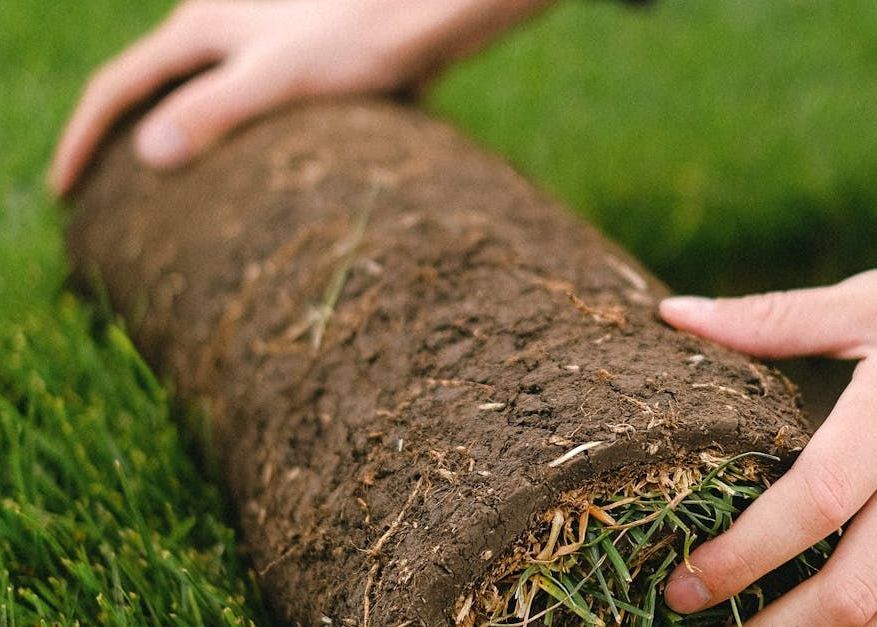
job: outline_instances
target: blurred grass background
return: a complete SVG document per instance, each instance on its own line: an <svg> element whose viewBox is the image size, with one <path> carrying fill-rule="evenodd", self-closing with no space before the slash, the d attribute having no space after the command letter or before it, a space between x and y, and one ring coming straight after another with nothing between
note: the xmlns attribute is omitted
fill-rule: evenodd
<svg viewBox="0 0 877 627"><path fill-rule="evenodd" d="M716 294L826 282L877 265L877 123L872 112L877 81L877 4L861 0L838 3L665 0L643 9L606 2L567 1L480 56L451 70L428 98L428 105L501 153L627 246L677 290ZM0 9L0 421L0 626L47 621L119 624L215 624L259 620L258 601L235 554L235 544L221 497L192 461L174 421L167 397L119 329L64 290L66 269L60 236L65 213L48 199L41 179L55 139L88 71L165 15L169 0L79 0L73 4L6 0Z"/></svg>
<svg viewBox="0 0 877 627"><path fill-rule="evenodd" d="M475 60L456 68L438 88L433 100L434 107L501 152L620 241L678 291L740 293L746 290L785 287L834 280L877 263L877 124L872 109L877 87L877 4L864 1L825 3L784 0L766 3L724 1L660 1L641 9L610 2L567 2Z"/></svg>

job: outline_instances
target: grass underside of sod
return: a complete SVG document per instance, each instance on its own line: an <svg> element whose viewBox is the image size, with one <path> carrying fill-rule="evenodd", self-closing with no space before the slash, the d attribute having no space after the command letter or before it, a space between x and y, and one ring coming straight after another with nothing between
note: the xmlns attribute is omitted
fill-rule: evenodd
<svg viewBox="0 0 877 627"><path fill-rule="evenodd" d="M688 563L691 548L726 531L736 516L770 485L760 459L768 456L751 452L728 460L706 453L701 455L702 467L657 470L608 496L596 498L584 489L565 494L557 507L547 512L538 526L478 584L458 601L456 623L465 626L511 627L577 625L675 625L696 626L735 625L739 626L786 590L814 574L827 561L836 538L826 539L723 604L689 616L677 615L663 603L663 588L676 563Z"/></svg>

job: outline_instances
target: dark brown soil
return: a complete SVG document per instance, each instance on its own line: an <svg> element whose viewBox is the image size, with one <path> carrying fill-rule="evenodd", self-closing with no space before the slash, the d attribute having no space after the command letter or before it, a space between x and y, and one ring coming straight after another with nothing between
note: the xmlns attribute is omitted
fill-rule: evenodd
<svg viewBox="0 0 877 627"><path fill-rule="evenodd" d="M697 451L711 446L729 454L750 450L772 451L787 459L807 440L793 391L785 380L746 358L668 329L655 318L655 303L667 291L625 253L542 194L500 160L481 151L453 130L414 109L372 100L305 105L256 123L186 171L161 177L134 164L127 132L108 146L77 196L78 211L69 233L70 250L80 279L98 270L116 307L127 317L140 346L155 366L172 375L183 398L209 400L220 461L239 510L244 542L276 613L290 624L312 625L328 616L337 625L445 624L462 588L486 572L502 552L565 490L591 484L610 487L657 464L694 464ZM549 463L588 441L602 443L552 468Z"/></svg>

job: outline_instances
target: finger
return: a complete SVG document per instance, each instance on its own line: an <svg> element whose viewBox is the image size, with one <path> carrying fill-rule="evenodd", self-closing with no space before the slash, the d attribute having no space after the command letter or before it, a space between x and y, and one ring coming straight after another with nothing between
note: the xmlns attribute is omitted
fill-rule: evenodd
<svg viewBox="0 0 877 627"><path fill-rule="evenodd" d="M672 574L666 590L667 603L677 611L689 613L725 600L840 527L871 497L877 485L877 432L874 428L873 408L877 403L877 366L868 359L859 364L853 378L829 417L812 439L789 472L748 507L726 533L702 545L691 554L692 572L682 565Z"/></svg>
<svg viewBox="0 0 877 627"><path fill-rule="evenodd" d="M284 102L296 95L285 74L290 70L262 60L249 59L218 67L194 79L171 94L144 119L137 131L135 141L137 153L144 162L154 168L173 168L186 162L220 137L243 122Z"/></svg>
<svg viewBox="0 0 877 627"><path fill-rule="evenodd" d="M168 81L191 73L217 59L222 55L215 36L208 40L198 22L198 8L178 12L162 26L135 44L95 74L88 84L82 98L66 127L55 153L49 176L50 186L58 196L68 191L88 162L97 144L119 115L134 104L144 99Z"/></svg>
<svg viewBox="0 0 877 627"><path fill-rule="evenodd" d="M877 497L872 496L863 510L858 514L845 532L842 540L827 564L821 571L775 602L747 623L747 627L767 627L773 625L819 625L858 626L870 624L877 612L877 544L873 540L877 532Z"/></svg>
<svg viewBox="0 0 877 627"><path fill-rule="evenodd" d="M738 350L758 356L779 358L802 355L823 354L846 358L864 357L865 330L873 327L874 315L877 311L877 274L869 271L833 286L783 292L776 292L731 299L706 299L694 297L680 297L665 299L660 306L660 314L670 324Z"/></svg>

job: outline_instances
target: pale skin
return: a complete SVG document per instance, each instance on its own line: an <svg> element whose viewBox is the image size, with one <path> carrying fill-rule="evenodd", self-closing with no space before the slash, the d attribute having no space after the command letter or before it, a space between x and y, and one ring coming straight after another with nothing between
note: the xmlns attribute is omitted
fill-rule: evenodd
<svg viewBox="0 0 877 627"><path fill-rule="evenodd" d="M110 126L129 107L148 98L169 81L191 77L148 112L136 131L135 149L142 162L158 170L182 167L238 125L291 101L357 92L389 92L419 83L446 64L477 49L548 4L551 0L293 0L217 1L185 2L161 25L93 75L61 138L49 175L49 185L59 197L70 191ZM829 287L728 299L670 298L660 304L660 314L669 324L755 356L780 358L807 355L823 355L859 361L852 381L790 471L744 512L727 533L699 547L691 555L692 570L678 566L665 591L669 606L686 614L721 602L840 527L847 525L838 549L821 572L782 597L751 620L750 625L877 625L877 493L877 434L872 415L877 404L877 271L870 271Z"/></svg>
<svg viewBox="0 0 877 627"><path fill-rule="evenodd" d="M417 84L451 61L469 53L548 4L550 0L432 0L423 3L406 0L197 0L182 3L161 25L93 74L58 146L49 174L49 185L58 196L67 193L78 178L102 136L123 111L145 99L168 82L204 70L161 101L141 123L136 134L136 152L142 161L153 168L168 169L183 165L235 127L252 118L291 101L358 92L388 92Z"/></svg>

